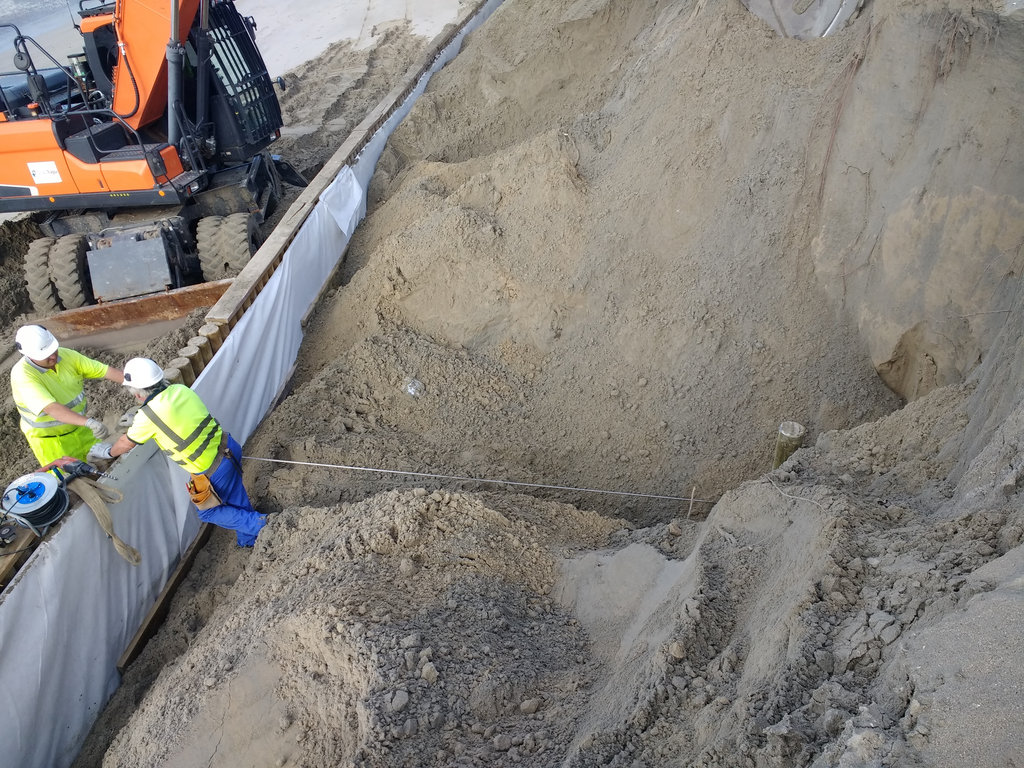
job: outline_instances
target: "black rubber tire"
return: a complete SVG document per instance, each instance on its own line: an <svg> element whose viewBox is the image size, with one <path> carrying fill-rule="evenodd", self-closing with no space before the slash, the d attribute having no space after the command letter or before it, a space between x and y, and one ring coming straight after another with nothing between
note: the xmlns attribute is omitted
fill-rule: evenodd
<svg viewBox="0 0 1024 768"><path fill-rule="evenodd" d="M203 217L197 224L196 236L197 248L204 279L208 281L224 279L236 276L251 258L262 242L258 223L256 217L250 213L242 212L223 217L217 216Z"/></svg>
<svg viewBox="0 0 1024 768"><path fill-rule="evenodd" d="M223 265L220 260L220 253L218 236L223 222L223 216L209 216L201 219L197 222L196 235L197 250L204 279L208 281L219 279L216 275L223 271Z"/></svg>
<svg viewBox="0 0 1024 768"><path fill-rule="evenodd" d="M247 213L236 213L225 217L218 236L221 258L224 264L224 277L235 277L249 261L262 242L258 222L254 215Z"/></svg>
<svg viewBox="0 0 1024 768"><path fill-rule="evenodd" d="M42 316L52 315L60 311L60 307L56 290L50 278L50 253L55 242L54 238L45 237L36 240L31 243L26 253L24 261L24 271L27 293L36 313Z"/></svg>
<svg viewBox="0 0 1024 768"><path fill-rule="evenodd" d="M86 256L88 248L86 236L79 234L74 234L59 238L50 250L50 273L60 302L64 309L76 309L92 302L92 292Z"/></svg>

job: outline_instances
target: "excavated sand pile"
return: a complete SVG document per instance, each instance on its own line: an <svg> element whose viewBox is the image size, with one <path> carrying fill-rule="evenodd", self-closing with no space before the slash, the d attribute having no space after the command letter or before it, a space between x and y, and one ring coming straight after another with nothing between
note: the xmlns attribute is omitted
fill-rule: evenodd
<svg viewBox="0 0 1024 768"><path fill-rule="evenodd" d="M246 479L258 504L275 515L251 554L217 536L102 719L78 764L113 766L359 765L700 766L1000 766L1024 753L1021 581L1024 576L1022 461L1024 162L1019 131L1024 23L975 4L873 2L844 34L811 43L779 39L737 3L507 0L436 79L390 142L371 188L371 206L334 288L310 323L291 391L245 448L249 457L584 487L717 499L717 505L547 490L524 496L487 484L249 461ZM769 473L775 430L787 418L809 426L808 447Z"/></svg>

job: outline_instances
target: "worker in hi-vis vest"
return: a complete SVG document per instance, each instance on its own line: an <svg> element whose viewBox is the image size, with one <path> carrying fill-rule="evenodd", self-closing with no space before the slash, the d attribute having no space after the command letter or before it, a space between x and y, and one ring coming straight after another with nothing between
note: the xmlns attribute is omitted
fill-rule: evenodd
<svg viewBox="0 0 1024 768"><path fill-rule="evenodd" d="M196 393L182 384L169 384L164 378L162 367L147 358L134 358L125 364L123 383L141 405L125 435L120 436L114 444L105 443L94 446L89 456L99 458L115 458L131 450L137 445L153 439L166 456L193 475L193 481L208 479L220 503L209 508L197 507L200 520L236 531L238 546L253 547L259 532L266 524L266 518L253 507L244 486L240 464L241 448L228 432L222 428Z"/></svg>
<svg viewBox="0 0 1024 768"><path fill-rule="evenodd" d="M121 370L92 359L73 350L61 347L51 332L39 325L25 325L18 330L15 340L16 349L24 356L12 367L10 376L12 395L20 415L21 428L41 467L66 456L85 461L91 445L109 436L109 430L100 420L86 416L87 402L83 387L84 379L106 379L118 383L124 381Z"/></svg>

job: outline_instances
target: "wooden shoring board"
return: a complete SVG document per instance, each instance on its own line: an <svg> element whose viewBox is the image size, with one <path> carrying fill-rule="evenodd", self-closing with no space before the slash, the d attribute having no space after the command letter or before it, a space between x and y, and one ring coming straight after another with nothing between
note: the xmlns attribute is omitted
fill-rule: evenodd
<svg viewBox="0 0 1024 768"><path fill-rule="evenodd" d="M123 674L126 668L137 658L147 643L159 629L169 612L170 603L181 584L190 571L196 557L212 533L212 524L203 523L195 539L183 555L178 565L127 647L118 660L116 665L119 673Z"/></svg>
<svg viewBox="0 0 1024 768"><path fill-rule="evenodd" d="M13 524L17 530L17 534L13 542L6 547L0 549L0 592L11 585L19 571L37 548L45 541L49 540L62 526L65 520L79 501L78 497L69 494L67 510L53 523L44 529L41 536L37 535L32 529L21 525L8 518L6 522Z"/></svg>
<svg viewBox="0 0 1024 768"><path fill-rule="evenodd" d="M189 286L164 293L67 310L39 321L60 339L69 339L99 331L113 331L149 322L183 318L195 309L214 305L229 287L232 281L228 279Z"/></svg>
<svg viewBox="0 0 1024 768"><path fill-rule="evenodd" d="M16 524L17 534L13 542L0 549L0 590L5 588L20 568L42 540L31 530Z"/></svg>

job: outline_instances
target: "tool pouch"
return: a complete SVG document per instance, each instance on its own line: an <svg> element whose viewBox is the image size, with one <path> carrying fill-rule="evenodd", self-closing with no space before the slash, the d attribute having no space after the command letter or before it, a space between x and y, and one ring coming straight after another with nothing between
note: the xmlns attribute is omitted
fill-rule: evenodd
<svg viewBox="0 0 1024 768"><path fill-rule="evenodd" d="M192 500L198 509L205 510L221 505L222 501L217 494L206 475L201 475L192 474L187 485L188 490Z"/></svg>

